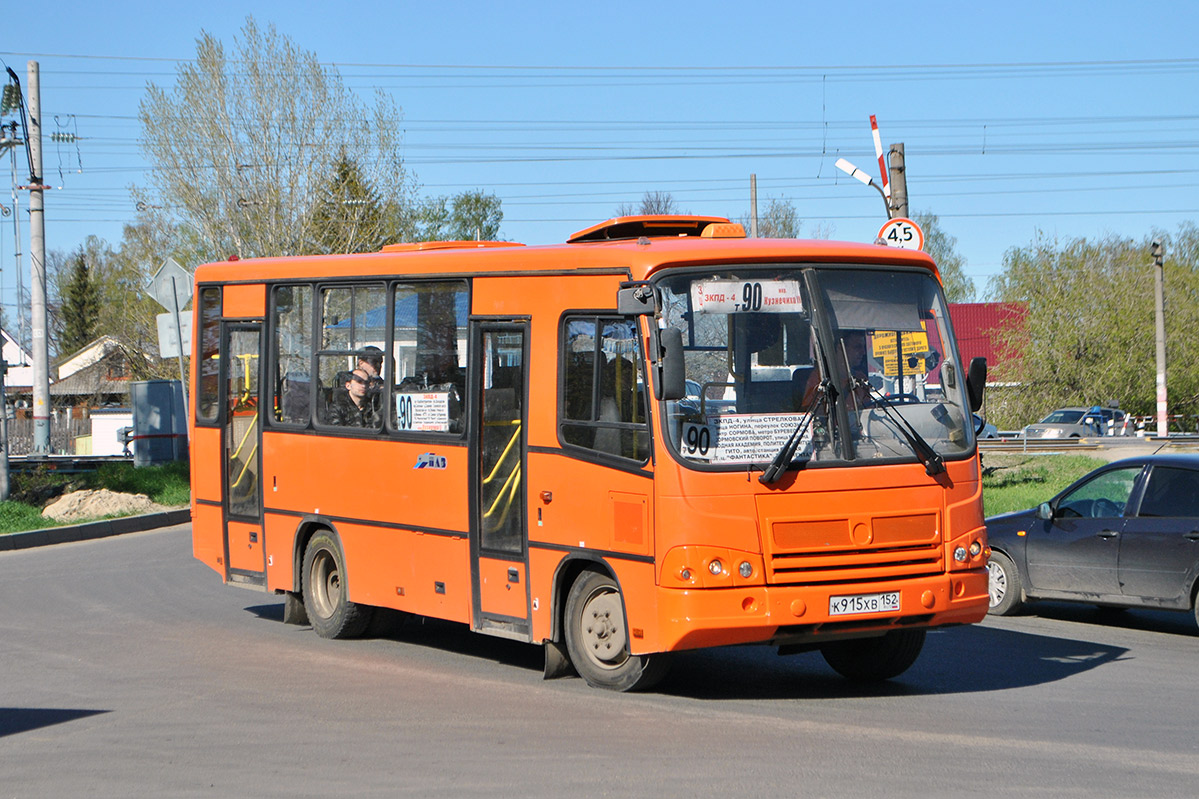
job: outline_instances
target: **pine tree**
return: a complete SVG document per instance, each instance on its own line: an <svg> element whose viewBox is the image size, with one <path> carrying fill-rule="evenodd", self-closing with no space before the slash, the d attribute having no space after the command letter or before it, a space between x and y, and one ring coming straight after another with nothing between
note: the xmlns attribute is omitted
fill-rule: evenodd
<svg viewBox="0 0 1199 799"><path fill-rule="evenodd" d="M82 247L74 258L69 279L65 287L62 302L61 314L63 321L63 331L59 342L60 354L73 353L92 341L95 337L100 311L100 295Z"/></svg>

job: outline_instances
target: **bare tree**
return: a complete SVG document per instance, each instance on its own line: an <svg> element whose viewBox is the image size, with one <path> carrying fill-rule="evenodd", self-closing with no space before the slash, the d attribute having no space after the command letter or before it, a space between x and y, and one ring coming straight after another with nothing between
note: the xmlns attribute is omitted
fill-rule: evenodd
<svg viewBox="0 0 1199 799"><path fill-rule="evenodd" d="M763 212L759 214L758 225L758 235L762 238L799 238L802 225L802 221L793 203L785 198L768 198ZM748 233L751 226L750 214L746 213L739 220Z"/></svg>
<svg viewBox="0 0 1199 799"><path fill-rule="evenodd" d="M401 157L401 116L393 101L379 93L372 108L361 103L345 86L337 70L320 65L316 57L270 27L262 30L250 17L230 59L223 44L208 33L201 33L194 61L180 65L173 89L150 84L140 107L143 149L152 166L149 186L133 190L145 223L167 231L186 226L202 259L307 253L327 244L327 232L315 219L343 158L355 164L364 180L388 203L391 213L375 215L378 224L401 225L413 191ZM388 239L387 231L357 231L360 240Z"/></svg>
<svg viewBox="0 0 1199 799"><path fill-rule="evenodd" d="M680 213L678 206L671 193L660 191L647 191L643 197L639 205L635 205L627 203L619 206L616 211L616 216L653 215L667 215Z"/></svg>

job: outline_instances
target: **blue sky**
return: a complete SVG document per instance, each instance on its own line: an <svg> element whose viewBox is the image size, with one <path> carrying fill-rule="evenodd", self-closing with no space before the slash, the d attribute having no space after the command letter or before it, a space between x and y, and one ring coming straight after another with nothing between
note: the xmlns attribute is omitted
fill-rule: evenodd
<svg viewBox="0 0 1199 799"><path fill-rule="evenodd" d="M46 194L47 248L69 251L91 233L115 243L135 213L127 187L144 182L136 116L147 81L170 87L176 61L191 60L201 30L232 44L249 14L338 69L349 85L367 99L378 86L393 95L406 119L405 158L426 195L483 189L503 199L502 237L531 244L558 242L651 191L669 191L683 211L737 217L749 209L749 175L757 174L760 207L772 196L789 199L803 217L805 233L871 241L884 218L879 194L837 172L832 162L844 156L872 174L877 172L868 116L877 114L883 143L904 142L912 210L937 213L980 289L1002 269L1003 252L1042 233L1064 239L1110 235L1137 238L1199 216L1199 57L1189 33L1199 27L1199 4L1189 2L815 3L477 3L131 2L116 4L71 2L14 4L4 12L0 58L26 82L26 61L40 62L45 179L56 188ZM6 304L14 302L13 218L0 218L0 275ZM21 250L28 250L27 198L21 197ZM77 145L49 141L54 131L77 134Z"/></svg>

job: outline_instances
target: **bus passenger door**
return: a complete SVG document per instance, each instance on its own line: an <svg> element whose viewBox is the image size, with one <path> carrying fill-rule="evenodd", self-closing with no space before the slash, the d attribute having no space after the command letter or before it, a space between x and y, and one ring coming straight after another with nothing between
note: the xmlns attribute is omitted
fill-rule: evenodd
<svg viewBox="0 0 1199 799"><path fill-rule="evenodd" d="M263 539L260 446L262 421L259 414L260 324L226 324L223 333L221 368L225 416L222 432L222 450L224 457L223 500L226 576L227 582L265 586L265 552Z"/></svg>
<svg viewBox="0 0 1199 799"><path fill-rule="evenodd" d="M527 323L472 322L472 352L480 355L473 360L476 411L471 442L474 470L471 476L471 558L473 587L473 629L519 640L530 639L525 473L527 357Z"/></svg>

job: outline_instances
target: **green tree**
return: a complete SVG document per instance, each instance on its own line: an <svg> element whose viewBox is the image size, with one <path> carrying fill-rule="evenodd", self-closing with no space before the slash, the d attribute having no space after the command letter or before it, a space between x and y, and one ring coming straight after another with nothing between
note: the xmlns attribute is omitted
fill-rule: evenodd
<svg viewBox="0 0 1199 799"><path fill-rule="evenodd" d="M956 250L957 239L942 229L938 215L925 211L916 213L912 218L920 227L924 234L924 249L937 263L947 299L952 303L961 303L974 302L976 295L976 288L974 282L965 272L966 259Z"/></svg>
<svg viewBox="0 0 1199 799"><path fill-rule="evenodd" d="M173 89L150 84L139 108L143 150L151 166L149 187L134 189L145 224L168 232L186 225L201 260L303 253L329 234L316 210L329 199L330 178L339 174L338 160L352 162L361 172L361 182L386 200L387 213L380 217L399 231L412 212L413 190L401 158L401 117L396 105L380 92L370 108L347 89L340 75L271 27L261 29L251 17L246 21L231 59L220 41L204 32L197 41L196 60L179 65ZM353 234L356 241L380 241L389 235L360 228Z"/></svg>
<svg viewBox="0 0 1199 799"><path fill-rule="evenodd" d="M163 260L162 252L170 252L173 245L186 252L182 237L159 231L153 236L149 227L127 225L120 250L114 250L108 242L96 236L88 236L78 253L70 256L53 250L47 255L48 310L51 344L56 357L66 356L100 336L109 335L118 340L125 352L131 376L135 379L178 378L178 368L175 362L159 360L156 316L164 311L144 290L147 281ZM67 336L70 316L72 285L76 280L76 269L80 253L87 265L89 282L95 293L97 307L90 335L73 339Z"/></svg>
<svg viewBox="0 0 1199 799"><path fill-rule="evenodd" d="M313 221L314 242L311 251L321 253L377 252L387 240L389 231L384 204L355 161L343 153L334 166L334 173L328 182L325 195L318 200Z"/></svg>
<svg viewBox="0 0 1199 799"><path fill-rule="evenodd" d="M497 240L503 216L500 199L495 195L477 191L460 193L452 199L450 215L453 237L460 240L477 240L488 241Z"/></svg>
<svg viewBox="0 0 1199 799"><path fill-rule="evenodd" d="M498 241L503 216L502 202L496 195L477 190L460 193L452 197L443 196L431 198L421 204L419 215L420 231L417 237L422 240L479 241Z"/></svg>
<svg viewBox="0 0 1199 799"><path fill-rule="evenodd" d="M1018 384L1018 390L1004 393L1002 426L1015 426L1029 422L1058 406L1118 403L1126 410L1139 415L1153 414L1156 400L1155 340L1153 271L1149 254L1150 238L1161 238L1167 246L1165 273L1168 380L1172 413L1194 413L1199 405L1199 353L1193 332L1199 324L1199 233L1193 223L1187 223L1173 236L1164 233L1138 241L1111 236L1095 241L1080 239L1061 241L1040 234L1029 246L1009 249L1004 258L1004 272L992 280L991 292L999 301L1028 303L1027 329L1002 332L999 343L1009 355L993 368L994 380Z"/></svg>
<svg viewBox="0 0 1199 799"><path fill-rule="evenodd" d="M70 275L63 289L62 302L59 313L62 319L62 331L58 349L62 353L71 353L91 342L95 337L99 322L100 294L83 248L81 247L71 260Z"/></svg>

